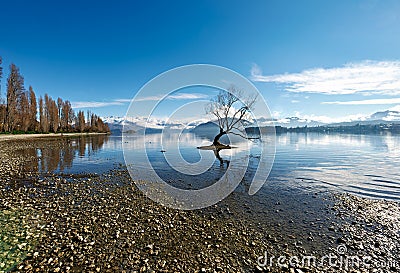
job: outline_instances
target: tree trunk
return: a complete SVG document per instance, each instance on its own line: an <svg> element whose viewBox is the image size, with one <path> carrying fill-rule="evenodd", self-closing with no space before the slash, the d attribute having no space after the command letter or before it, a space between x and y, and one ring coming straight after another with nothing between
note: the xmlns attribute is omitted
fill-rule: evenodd
<svg viewBox="0 0 400 273"><path fill-rule="evenodd" d="M226 132L222 129L220 127L220 131L219 134L215 136L213 143L213 145L222 145L219 141L219 140L222 136L226 134Z"/></svg>

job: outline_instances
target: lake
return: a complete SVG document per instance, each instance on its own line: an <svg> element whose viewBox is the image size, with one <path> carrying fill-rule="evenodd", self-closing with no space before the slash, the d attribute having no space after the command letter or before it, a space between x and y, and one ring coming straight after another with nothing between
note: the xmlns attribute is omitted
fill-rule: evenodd
<svg viewBox="0 0 400 273"><path fill-rule="evenodd" d="M332 190L351 193L365 197L400 200L400 136L386 135L364 135L297 133L276 135L276 154L273 166L268 178L260 193L273 190L285 190L298 189L310 192ZM152 167L161 178L174 186L185 189L199 189L210 185L222 177L234 158L249 162L244 178L237 191L247 192L249 184L259 163L260 149L269 142L238 141L232 144L236 148L219 152L221 159L217 159L212 151L199 150L195 147L210 144L210 140L191 133L171 134L163 137L159 134L150 134L144 139L137 135L127 137L124 144L120 136L102 136L74 138L63 140L63 144L50 149L45 146L19 152L34 157L33 164L26 167L44 173L48 172L77 173L103 173L115 168L122 168L125 164L122 146L125 146L125 155L133 159L145 149ZM148 170L138 162L137 166L136 178L144 178ZM182 173L182 169L186 169L185 161L189 162L192 168L190 173ZM179 171L172 169L171 164L175 166Z"/></svg>

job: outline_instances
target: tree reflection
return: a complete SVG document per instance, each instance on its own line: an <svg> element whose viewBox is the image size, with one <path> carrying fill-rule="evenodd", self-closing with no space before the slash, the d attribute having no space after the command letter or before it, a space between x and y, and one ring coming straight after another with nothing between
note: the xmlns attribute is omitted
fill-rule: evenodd
<svg viewBox="0 0 400 273"><path fill-rule="evenodd" d="M72 167L73 166L73 162L76 156L83 157L90 155L102 148L102 147L108 140L108 135L99 135L90 137L81 136L77 138L62 138L54 140L41 140L35 141L33 147L26 147L18 151L17 152L23 155L27 159L24 166L22 166L24 172L53 172L57 170L61 172Z"/></svg>
<svg viewBox="0 0 400 273"><path fill-rule="evenodd" d="M214 154L216 158L220 163L220 167L223 167L226 162L226 166L228 169L230 161L222 158L219 153L220 153L221 149L214 149L213 152L214 150Z"/></svg>
<svg viewBox="0 0 400 273"><path fill-rule="evenodd" d="M26 160L27 163L23 166L22 167L24 172L36 172L38 171L39 159L37 155L37 149L34 147L28 147L22 150L16 151L16 153L21 154L23 155Z"/></svg>

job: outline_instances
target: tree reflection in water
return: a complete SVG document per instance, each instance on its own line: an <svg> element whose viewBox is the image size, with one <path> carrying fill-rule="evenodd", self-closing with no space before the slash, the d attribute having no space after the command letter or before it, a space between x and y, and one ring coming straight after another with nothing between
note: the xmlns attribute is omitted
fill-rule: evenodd
<svg viewBox="0 0 400 273"><path fill-rule="evenodd" d="M51 172L58 171L62 172L66 169L72 168L73 162L76 157L86 157L94 153L101 148L108 140L108 135L100 135L88 137L83 136L71 138L61 138L45 140L38 140L32 141L33 145L28 145L22 149L15 151L19 154L22 154L27 160L22 168L24 172Z"/></svg>
<svg viewBox="0 0 400 273"><path fill-rule="evenodd" d="M230 160L223 159L220 155L219 152L220 154L221 149L214 149L213 151L216 158L220 163L220 167L222 168L224 167L224 163L226 163L226 168L230 167L229 166Z"/></svg>

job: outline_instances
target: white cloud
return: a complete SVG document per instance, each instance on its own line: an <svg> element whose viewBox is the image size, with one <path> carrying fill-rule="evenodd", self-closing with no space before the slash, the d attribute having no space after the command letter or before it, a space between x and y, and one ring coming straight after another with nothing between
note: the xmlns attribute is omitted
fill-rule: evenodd
<svg viewBox="0 0 400 273"><path fill-rule="evenodd" d="M127 103L131 102L132 99L115 99L114 101L116 102Z"/></svg>
<svg viewBox="0 0 400 273"><path fill-rule="evenodd" d="M123 105L131 102L132 99L113 99L115 100L107 101L81 101L73 102L71 103L73 108L97 108L118 105ZM204 94L190 93L180 93L176 94L172 94L165 98L171 100L176 100L197 99L203 99L208 97L208 96ZM136 99L136 101L157 101L162 99L164 97L160 96L148 96L150 97L145 97Z"/></svg>
<svg viewBox="0 0 400 273"><path fill-rule="evenodd" d="M262 71L260 67L257 64L253 63L251 70L251 75L253 76L257 75L258 76L262 75Z"/></svg>
<svg viewBox="0 0 400 273"><path fill-rule="evenodd" d="M125 104L125 102L118 100L114 100L112 101L107 102L91 101L84 101L72 102L71 104L72 108L97 108L116 105L121 105Z"/></svg>
<svg viewBox="0 0 400 273"><path fill-rule="evenodd" d="M372 99L366 100L346 101L338 101L322 102L322 104L328 104L347 105L377 105L396 104L400 104L400 98L392 98L390 99Z"/></svg>
<svg viewBox="0 0 400 273"><path fill-rule="evenodd" d="M400 112L400 105L397 105L393 107L388 110L394 111L396 111Z"/></svg>
<svg viewBox="0 0 400 273"><path fill-rule="evenodd" d="M305 115L298 113L295 115L299 118L304 120L315 121L328 124L333 123L345 122L358 121L366 120L369 116L370 115L359 114L342 116L340 117L331 117L323 115Z"/></svg>
<svg viewBox="0 0 400 273"><path fill-rule="evenodd" d="M271 114L272 117L275 118L279 118L282 114L282 112L280 111L273 111Z"/></svg>
<svg viewBox="0 0 400 273"><path fill-rule="evenodd" d="M400 95L400 61L364 61L357 63L350 63L341 67L333 68L316 68L303 71L299 73L289 73L274 75L262 75L260 68L255 64L251 70L251 80L258 82L271 82L284 84L286 91L299 93L304 92L311 93L334 94L342 95L359 93L365 95L377 94L384 95Z"/></svg>
<svg viewBox="0 0 400 273"><path fill-rule="evenodd" d="M208 98L208 95L204 94L194 93L177 93L179 94L175 94L169 95L165 98L169 100L178 100L197 99L203 99ZM163 99L163 96L151 96L147 97L137 98L136 101L158 101Z"/></svg>
<svg viewBox="0 0 400 273"><path fill-rule="evenodd" d="M297 100L291 100L291 103L299 103L301 101Z"/></svg>

